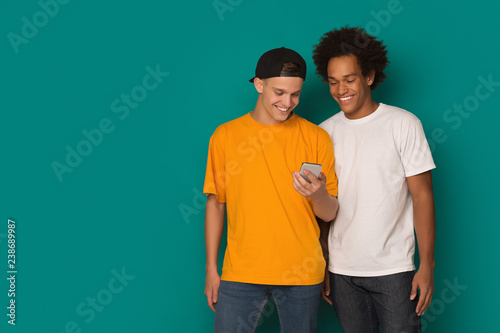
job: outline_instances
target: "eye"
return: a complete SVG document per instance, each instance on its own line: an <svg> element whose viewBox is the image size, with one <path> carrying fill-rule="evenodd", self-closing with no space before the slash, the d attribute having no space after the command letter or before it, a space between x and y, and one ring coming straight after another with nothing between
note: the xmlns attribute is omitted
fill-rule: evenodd
<svg viewBox="0 0 500 333"><path fill-rule="evenodd" d="M349 80L345 82L350 83L352 83L356 80L350 80L349 82Z"/></svg>
<svg viewBox="0 0 500 333"><path fill-rule="evenodd" d="M332 86L337 84L337 82L330 82L329 84Z"/></svg>
<svg viewBox="0 0 500 333"><path fill-rule="evenodd" d="M283 93L281 92L275 92L275 94L279 96L283 95Z"/></svg>
<svg viewBox="0 0 500 333"><path fill-rule="evenodd" d="M299 97L300 95L300 93L295 93L291 95L294 97Z"/></svg>

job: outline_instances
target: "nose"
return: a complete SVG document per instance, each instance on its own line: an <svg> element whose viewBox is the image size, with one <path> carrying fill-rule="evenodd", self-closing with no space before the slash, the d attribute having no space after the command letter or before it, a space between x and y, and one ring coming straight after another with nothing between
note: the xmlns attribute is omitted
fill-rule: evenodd
<svg viewBox="0 0 500 333"><path fill-rule="evenodd" d="M288 108L292 106L293 102L292 100L292 96L291 95L287 95L283 100L283 102L284 106Z"/></svg>
<svg viewBox="0 0 500 333"><path fill-rule="evenodd" d="M347 85L343 82L341 81L338 86L338 93L341 95L345 94L348 90Z"/></svg>

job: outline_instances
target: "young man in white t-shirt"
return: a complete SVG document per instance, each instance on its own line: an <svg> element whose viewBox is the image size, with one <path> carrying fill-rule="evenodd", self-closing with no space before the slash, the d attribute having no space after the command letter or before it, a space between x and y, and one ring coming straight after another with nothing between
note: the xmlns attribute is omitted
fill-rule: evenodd
<svg viewBox="0 0 500 333"><path fill-rule="evenodd" d="M329 84L331 94L342 110L319 125L331 135L335 153L335 167L339 184L338 196L339 210L333 225L322 224L328 234L329 262L322 295L329 303L333 304L343 332L378 332L378 326L384 332L421 332L420 317L430 305L434 289L433 272L435 264L434 259L435 219L431 172L435 167L421 123L413 114L402 109L376 102L372 99L371 91L387 77L383 72L388 62L384 45L362 29L345 27L328 32L321 39L313 53L318 75ZM414 262L415 241L414 229L418 240L420 264L416 274Z"/></svg>

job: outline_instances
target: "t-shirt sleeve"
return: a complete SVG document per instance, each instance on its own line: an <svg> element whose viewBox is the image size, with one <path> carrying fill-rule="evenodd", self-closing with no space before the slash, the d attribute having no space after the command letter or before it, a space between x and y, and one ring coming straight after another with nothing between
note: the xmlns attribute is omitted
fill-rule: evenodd
<svg viewBox="0 0 500 333"><path fill-rule="evenodd" d="M421 122L417 119L414 121L410 122L404 134L403 132L403 138L400 145L401 159L404 169L406 178L407 177L413 176L430 170L436 167L433 160L429 145L426 138Z"/></svg>
<svg viewBox="0 0 500 333"><path fill-rule="evenodd" d="M210 139L204 187L203 192L205 194L215 194L217 201L221 203L226 203L225 180L224 139L223 130L219 126Z"/></svg>
<svg viewBox="0 0 500 333"><path fill-rule="evenodd" d="M322 164L322 171L325 175L327 179L326 188L331 196L338 196L338 183L335 171L334 160L334 154L333 143L329 135L325 130L321 129L319 135L318 146L319 156L319 163Z"/></svg>

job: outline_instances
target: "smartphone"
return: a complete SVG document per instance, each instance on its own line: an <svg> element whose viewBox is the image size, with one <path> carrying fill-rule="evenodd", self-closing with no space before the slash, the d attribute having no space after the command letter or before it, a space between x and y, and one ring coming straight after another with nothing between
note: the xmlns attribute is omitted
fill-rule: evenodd
<svg viewBox="0 0 500 333"><path fill-rule="evenodd" d="M299 173L307 182L311 183L311 182L303 172L305 170L309 171L310 172L315 176L318 178L322 169L322 165L320 164L308 163L304 162L301 167Z"/></svg>

